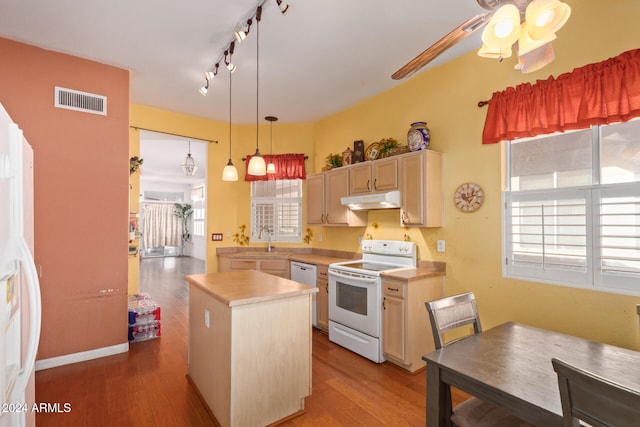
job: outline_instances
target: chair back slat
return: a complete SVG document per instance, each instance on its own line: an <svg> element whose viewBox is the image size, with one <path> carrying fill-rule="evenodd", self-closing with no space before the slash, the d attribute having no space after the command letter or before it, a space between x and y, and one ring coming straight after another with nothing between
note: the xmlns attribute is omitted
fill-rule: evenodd
<svg viewBox="0 0 640 427"><path fill-rule="evenodd" d="M466 325L472 325L476 334L482 332L482 330L474 295L471 291L463 294L443 298L425 303L430 319L434 339L435 347L438 349L446 345L444 337L444 332Z"/></svg>

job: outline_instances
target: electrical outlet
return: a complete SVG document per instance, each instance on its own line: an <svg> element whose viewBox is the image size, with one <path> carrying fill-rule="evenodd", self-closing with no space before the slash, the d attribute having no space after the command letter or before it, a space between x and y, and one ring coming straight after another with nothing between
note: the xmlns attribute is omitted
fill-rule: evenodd
<svg viewBox="0 0 640 427"><path fill-rule="evenodd" d="M363 239L361 235L359 236L358 237L358 244L362 244L362 239Z"/></svg>
<svg viewBox="0 0 640 427"><path fill-rule="evenodd" d="M437 252L444 253L445 251L445 240L437 240Z"/></svg>
<svg viewBox="0 0 640 427"><path fill-rule="evenodd" d="M231 237L231 232L230 230L226 230L225 235L227 237Z"/></svg>
<svg viewBox="0 0 640 427"><path fill-rule="evenodd" d="M320 233L318 235L318 240L320 243L323 239L323 235L324 234Z"/></svg>
<svg viewBox="0 0 640 427"><path fill-rule="evenodd" d="M210 328L210 312L206 309L204 309L204 324L206 328Z"/></svg>

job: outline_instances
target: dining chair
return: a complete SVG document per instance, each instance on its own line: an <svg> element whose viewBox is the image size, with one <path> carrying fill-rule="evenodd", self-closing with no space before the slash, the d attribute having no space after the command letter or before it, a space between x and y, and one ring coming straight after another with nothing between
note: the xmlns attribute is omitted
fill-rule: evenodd
<svg viewBox="0 0 640 427"><path fill-rule="evenodd" d="M471 325L473 329L473 334L478 334L482 332L481 324L474 294L470 292L447 297L425 303L429 317L433 334L435 348L440 349L457 341L471 335ZM532 425L512 415L503 409L474 397L472 397L456 405L451 416L451 422L458 427L532 427ZM465 326L469 325L468 332L461 337L446 341L444 337L445 332ZM449 401L451 393L448 389Z"/></svg>
<svg viewBox="0 0 640 427"><path fill-rule="evenodd" d="M640 391L630 389L587 371L578 368L556 358L552 358L553 367L558 377L558 383L565 427L577 427L586 424L593 427L636 427L640 425Z"/></svg>

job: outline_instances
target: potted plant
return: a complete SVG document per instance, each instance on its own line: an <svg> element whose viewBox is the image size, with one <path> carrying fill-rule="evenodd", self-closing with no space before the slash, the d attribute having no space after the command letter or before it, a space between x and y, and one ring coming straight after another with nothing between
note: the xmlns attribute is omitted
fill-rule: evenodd
<svg viewBox="0 0 640 427"><path fill-rule="evenodd" d="M332 169L337 167L341 167L343 164L343 158L341 154L329 154L326 158L326 167L325 165L326 170Z"/></svg>
<svg viewBox="0 0 640 427"><path fill-rule="evenodd" d="M182 219L183 228L182 237L182 247L184 251L185 243L189 242L191 237L190 233L188 229L188 219L193 213L193 209L192 205L188 204L181 205L183 204L176 203L174 206L174 215L181 219Z"/></svg>
<svg viewBox="0 0 640 427"><path fill-rule="evenodd" d="M379 149L380 157L388 157L391 153L391 151L399 146L399 144L397 140L393 138L384 138L379 141Z"/></svg>

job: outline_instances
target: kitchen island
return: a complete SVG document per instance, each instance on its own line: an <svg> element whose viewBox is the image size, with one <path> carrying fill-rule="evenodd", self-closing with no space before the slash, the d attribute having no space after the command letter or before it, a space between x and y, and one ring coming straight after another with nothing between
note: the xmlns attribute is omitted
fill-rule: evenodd
<svg viewBox="0 0 640 427"><path fill-rule="evenodd" d="M304 399L311 394L311 308L312 294L317 292L317 288L254 270L243 270L184 276L189 284L189 353L188 376L221 426L264 426L304 412Z"/></svg>

